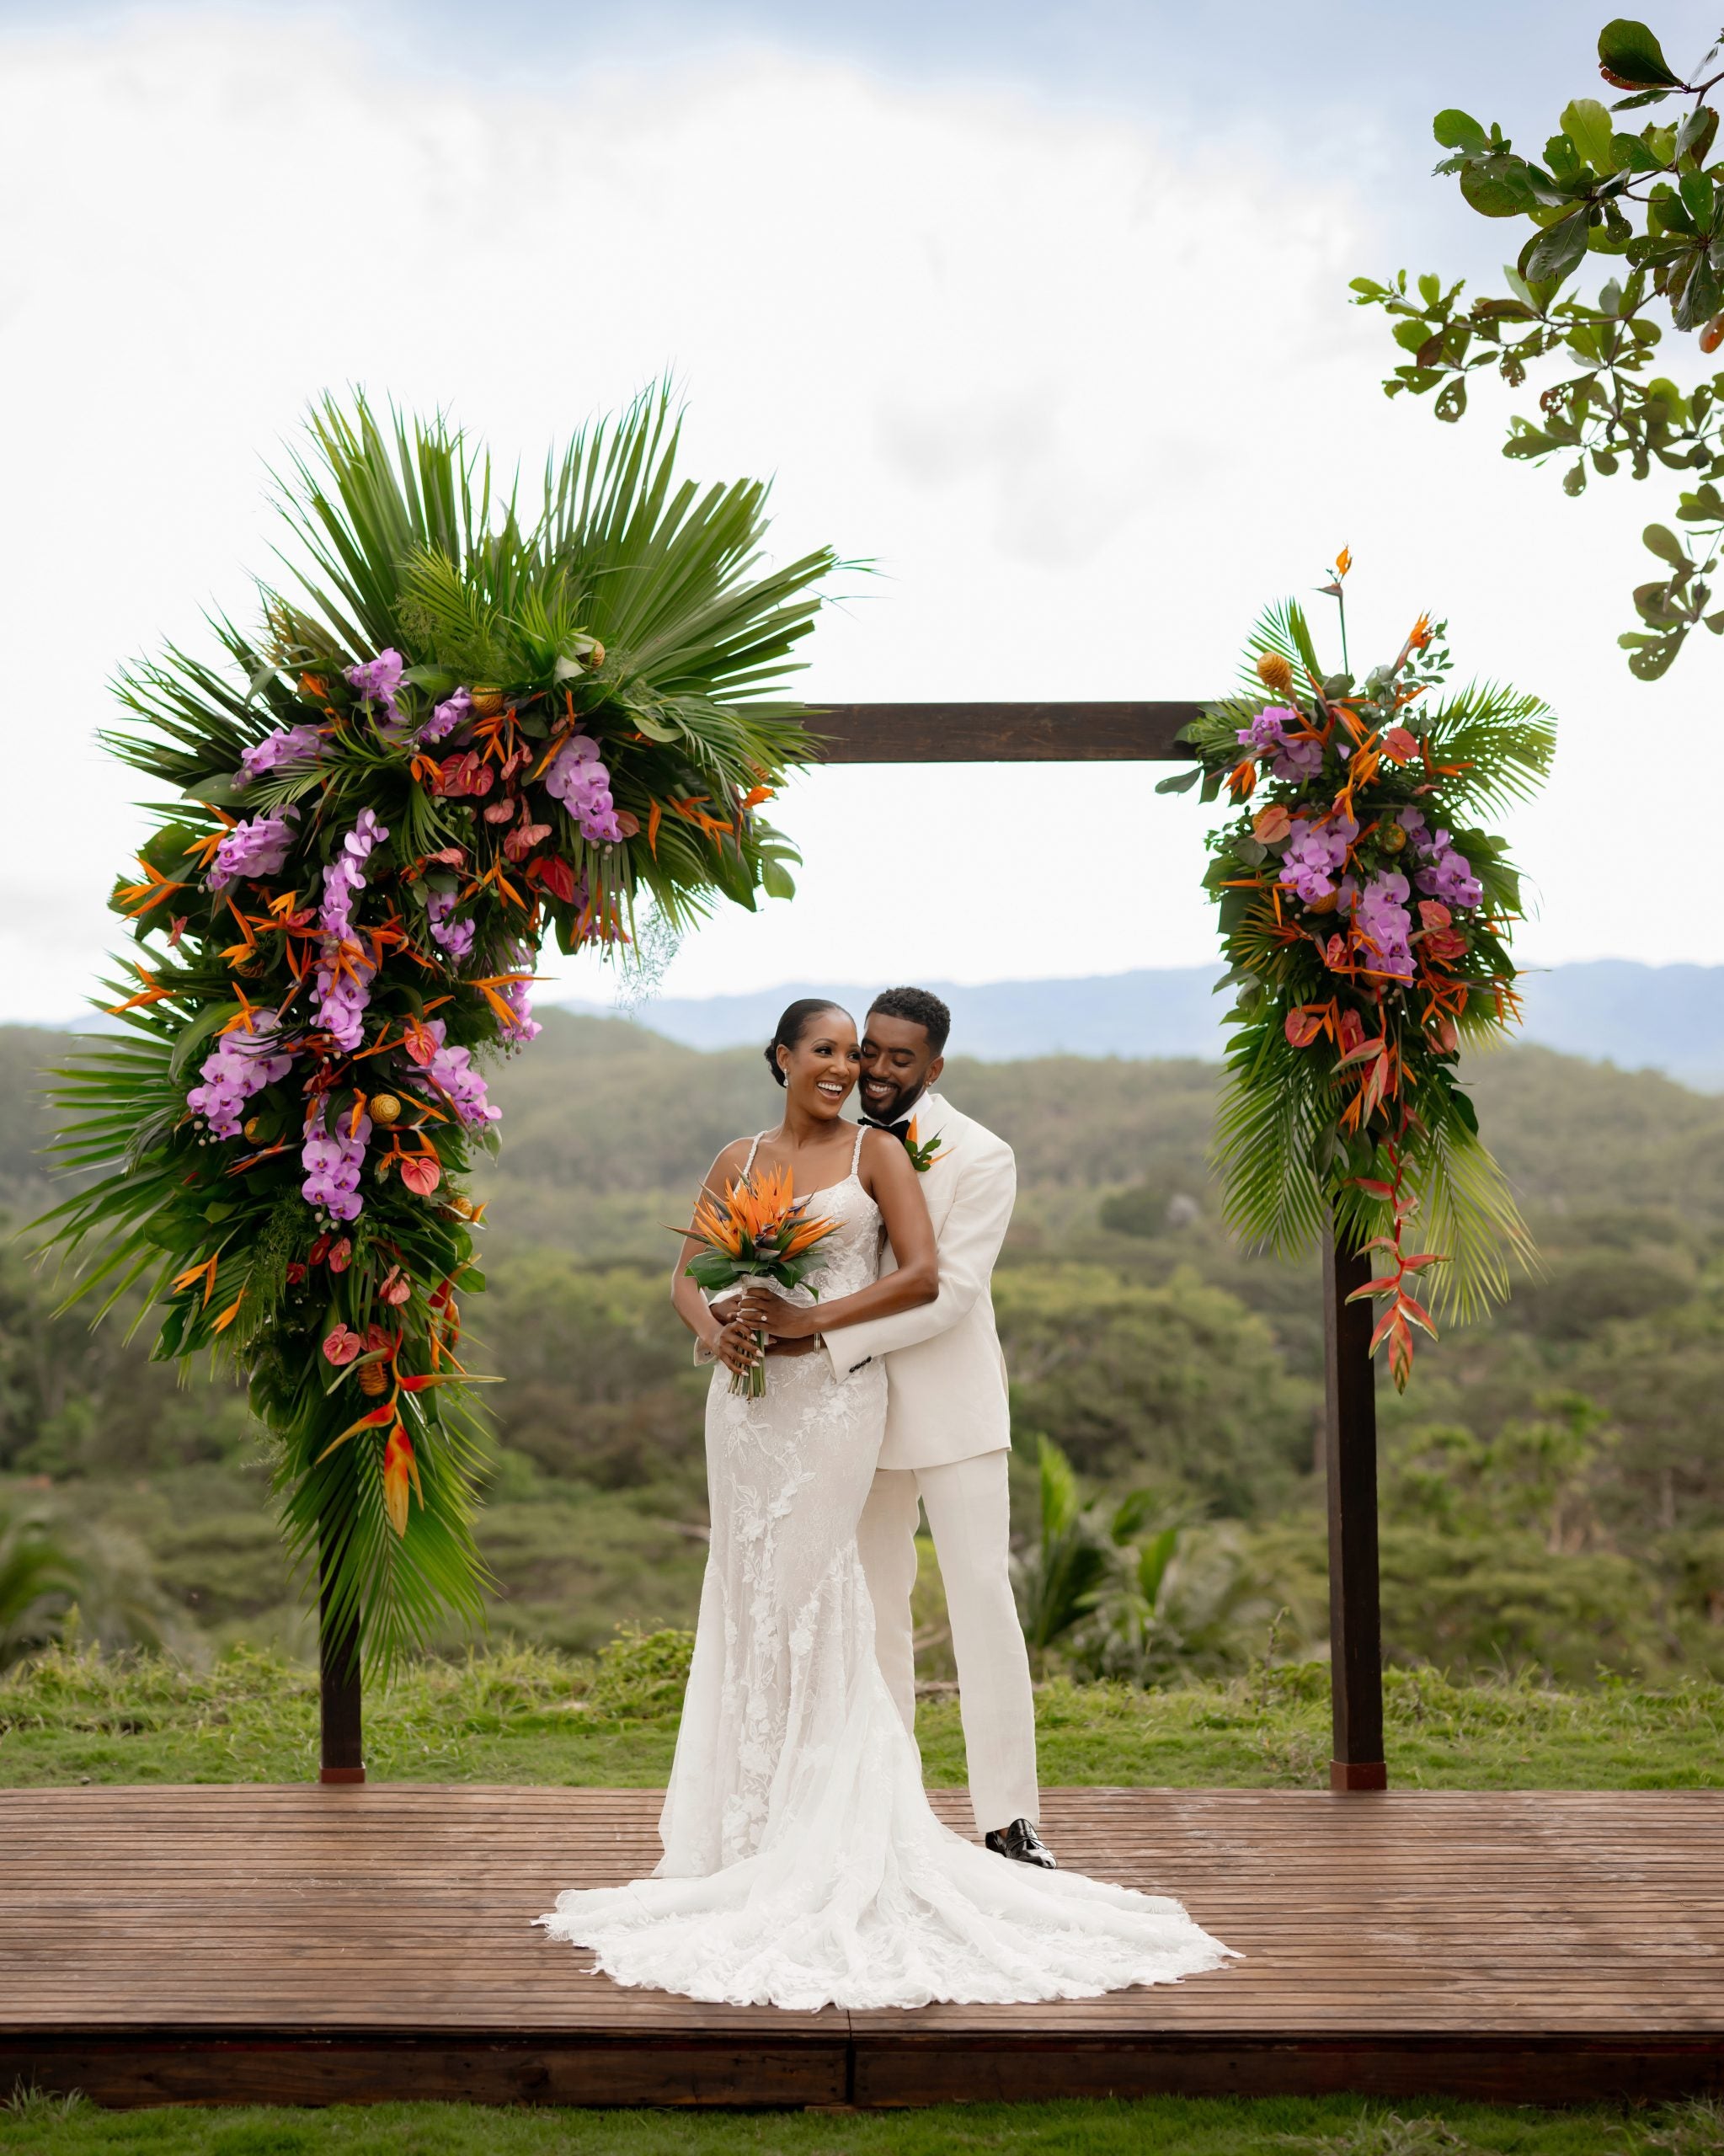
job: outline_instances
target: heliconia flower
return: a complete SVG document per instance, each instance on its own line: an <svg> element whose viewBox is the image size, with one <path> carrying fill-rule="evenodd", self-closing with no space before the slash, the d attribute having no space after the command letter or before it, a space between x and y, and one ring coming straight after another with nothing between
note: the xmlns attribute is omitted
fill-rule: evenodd
<svg viewBox="0 0 1724 2156"><path fill-rule="evenodd" d="M405 1536L409 1516L409 1486L419 1496L422 1508L424 1502L414 1447L403 1424L398 1421L390 1429L385 1447L382 1480L385 1508L391 1526L398 1537Z"/></svg>
<svg viewBox="0 0 1724 2156"><path fill-rule="evenodd" d="M328 1362L335 1367L343 1367L354 1361L363 1351L363 1344L360 1335L344 1324L338 1324L324 1339L322 1344L322 1351Z"/></svg>
<svg viewBox="0 0 1724 2156"><path fill-rule="evenodd" d="M1439 1052L1446 1054L1454 1053L1459 1045L1459 1032L1455 1020L1449 1012L1438 1012L1428 1024L1434 1043Z"/></svg>
<svg viewBox="0 0 1724 2156"><path fill-rule="evenodd" d="M259 742L243 750L240 771L234 775L233 785L241 791L248 783L284 763L311 760L318 755L321 738L318 728L308 725L298 725L274 731Z"/></svg>

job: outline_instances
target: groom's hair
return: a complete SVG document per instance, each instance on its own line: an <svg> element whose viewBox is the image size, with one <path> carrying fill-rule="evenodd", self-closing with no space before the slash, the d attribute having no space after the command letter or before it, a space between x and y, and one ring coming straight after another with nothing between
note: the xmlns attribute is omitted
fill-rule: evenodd
<svg viewBox="0 0 1724 2156"><path fill-rule="evenodd" d="M876 1011L920 1025L926 1030L932 1053L937 1056L943 1051L951 1027L951 1012L945 1002L928 990L912 986L903 986L883 990L873 998L869 1015Z"/></svg>

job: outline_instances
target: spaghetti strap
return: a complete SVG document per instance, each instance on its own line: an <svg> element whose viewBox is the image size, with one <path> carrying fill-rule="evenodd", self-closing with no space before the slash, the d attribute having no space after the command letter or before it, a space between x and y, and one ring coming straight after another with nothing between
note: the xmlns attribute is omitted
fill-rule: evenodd
<svg viewBox="0 0 1724 2156"><path fill-rule="evenodd" d="M763 1132L755 1134L751 1142L750 1150L741 1174L745 1177L750 1173L761 1143L766 1134Z"/></svg>
<svg viewBox="0 0 1724 2156"><path fill-rule="evenodd" d="M854 1179L859 1169L860 1155L866 1127L858 1123L849 1175Z"/></svg>

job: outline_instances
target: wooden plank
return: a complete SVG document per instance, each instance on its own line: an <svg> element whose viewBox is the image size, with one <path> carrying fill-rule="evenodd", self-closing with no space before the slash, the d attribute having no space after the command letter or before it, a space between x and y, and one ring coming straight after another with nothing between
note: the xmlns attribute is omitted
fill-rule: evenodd
<svg viewBox="0 0 1724 2156"><path fill-rule="evenodd" d="M1005 761L1191 760L1191 752L1174 737L1202 712L1201 703L1186 702L942 702L845 704L821 707L809 728L822 741L825 762L850 764Z"/></svg>
<svg viewBox="0 0 1724 2156"><path fill-rule="evenodd" d="M0 1791L0 2072L112 2102L371 2100L419 2094L510 2102L717 2104L911 2103L952 2097L1353 2089L1396 2098L1432 2093L1516 2100L1711 2092L1724 2085L1724 1792L1387 1792L1366 1803L1315 1792L1073 1790L1047 1794L1043 1824L1067 1864L1179 1897L1246 1958L1188 1983L1055 2004L805 2016L619 1989L529 1924L562 1885L622 1881L650 1868L659 1792L422 1785ZM939 1790L935 1808L965 1829L964 1793Z"/></svg>

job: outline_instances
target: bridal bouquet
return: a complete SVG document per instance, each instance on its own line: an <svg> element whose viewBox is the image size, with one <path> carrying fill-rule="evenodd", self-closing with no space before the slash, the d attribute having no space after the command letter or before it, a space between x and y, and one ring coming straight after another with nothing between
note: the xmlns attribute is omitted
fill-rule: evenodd
<svg viewBox="0 0 1724 2156"><path fill-rule="evenodd" d="M759 1283L789 1292L803 1284L822 1262L813 1254L837 1225L830 1219L807 1217L808 1198L793 1198L788 1169L766 1171L757 1184L746 1174L732 1182L723 1200L703 1196L697 1205L693 1225L686 1232L704 1245L685 1270L707 1294L720 1294ZM730 1391L758 1399L766 1390L764 1362L732 1375ZM764 1353L767 1337L759 1332L755 1340Z"/></svg>
<svg viewBox="0 0 1724 2156"><path fill-rule="evenodd" d="M1201 784L1204 801L1226 795L1234 813L1211 836L1206 885L1219 906L1236 1030L1217 1127L1229 1220L1252 1243L1287 1252L1310 1243L1332 1223L1353 1246L1384 1254L1376 1278L1357 1292L1381 1304L1372 1348L1385 1345L1397 1388L1411 1374L1413 1326L1435 1336L1423 1275L1444 1264L1442 1300L1463 1316L1507 1295L1508 1259L1528 1255L1527 1237L1502 1173L1484 1145L1458 1066L1462 1046L1501 1037L1519 1014L1508 937L1520 908L1519 881L1502 838L1480 826L1479 815L1531 795L1548 770L1556 742L1553 718L1540 700L1498 686L1450 688L1442 628L1422 614L1393 658L1355 679L1345 654L1344 551L1324 590L1342 603L1341 669L1324 666L1303 612L1291 601L1262 617L1246 652L1242 686L1186 731L1203 767L1159 790ZM1420 1207L1438 1250L1407 1251L1404 1235Z"/></svg>

